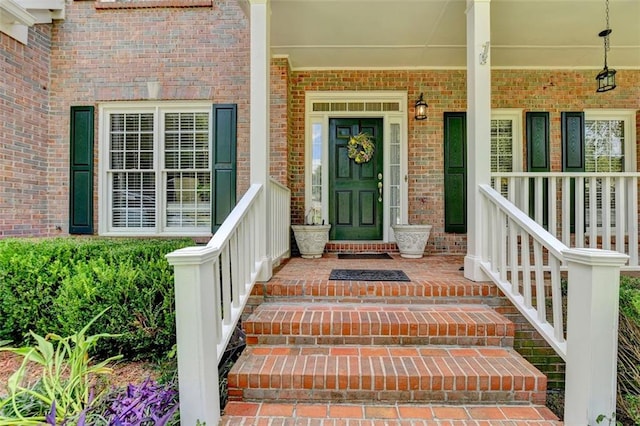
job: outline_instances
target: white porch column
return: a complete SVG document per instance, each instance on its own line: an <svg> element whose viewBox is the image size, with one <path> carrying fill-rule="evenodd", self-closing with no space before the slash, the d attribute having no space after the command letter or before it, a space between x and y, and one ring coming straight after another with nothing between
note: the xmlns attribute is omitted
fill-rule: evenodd
<svg viewBox="0 0 640 426"><path fill-rule="evenodd" d="M250 4L250 130L250 176L252 184L262 184L264 188L257 201L259 216L258 220L257 239L254 243L257 251L257 257L261 263L260 271L257 278L260 281L268 281L272 275L272 264L270 250L270 209L268 204L269 196L269 163L270 153L269 124L270 42L269 38L270 28L270 13L269 0L249 0Z"/></svg>
<svg viewBox="0 0 640 426"><path fill-rule="evenodd" d="M618 252L592 249L568 249L563 252L568 268L567 346L564 423L569 426L578 425L596 425L599 414L611 419L616 411L617 358L620 267L626 263L629 257Z"/></svg>
<svg viewBox="0 0 640 426"><path fill-rule="evenodd" d="M489 278L481 271L480 266L482 251L482 243L480 236L482 218L481 201L478 184L490 184L490 131L491 109L491 77L489 48L490 44L490 0L467 0L467 124L467 253L464 264L464 274L466 278L475 281L485 281Z"/></svg>

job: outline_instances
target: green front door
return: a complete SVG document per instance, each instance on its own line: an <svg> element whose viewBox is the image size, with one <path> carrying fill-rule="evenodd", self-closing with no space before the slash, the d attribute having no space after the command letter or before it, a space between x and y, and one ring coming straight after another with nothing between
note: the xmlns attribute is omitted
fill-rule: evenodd
<svg viewBox="0 0 640 426"><path fill-rule="evenodd" d="M383 202L382 198L383 168L383 143L382 139L383 121L380 117L371 119L330 119L329 156L329 218L331 225L330 240L381 240L383 236ZM375 145L374 154L370 161L359 164L348 157L347 144L351 136L360 133L368 134Z"/></svg>

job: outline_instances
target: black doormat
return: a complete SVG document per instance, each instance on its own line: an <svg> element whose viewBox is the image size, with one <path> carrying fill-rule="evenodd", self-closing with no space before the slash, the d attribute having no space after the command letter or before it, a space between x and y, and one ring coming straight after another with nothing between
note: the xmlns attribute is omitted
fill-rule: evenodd
<svg viewBox="0 0 640 426"><path fill-rule="evenodd" d="M338 253L338 259L352 259L356 260L375 259L394 259L387 253Z"/></svg>
<svg viewBox="0 0 640 426"><path fill-rule="evenodd" d="M334 269L330 272L329 280L361 281L410 281L407 275L401 270L374 270L352 269Z"/></svg>

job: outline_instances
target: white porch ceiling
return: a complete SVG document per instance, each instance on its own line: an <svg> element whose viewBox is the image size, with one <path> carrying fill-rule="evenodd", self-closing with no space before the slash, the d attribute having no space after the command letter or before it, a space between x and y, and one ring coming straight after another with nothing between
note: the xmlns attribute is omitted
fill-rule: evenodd
<svg viewBox="0 0 640 426"><path fill-rule="evenodd" d="M403 68L466 68L466 0L271 0L271 46L273 55L287 55L294 69ZM522 68L536 68L601 69L603 65L603 40L597 35L605 26L605 0L491 0L491 67ZM640 69L640 0L610 0L611 49L608 54L609 67L616 69Z"/></svg>

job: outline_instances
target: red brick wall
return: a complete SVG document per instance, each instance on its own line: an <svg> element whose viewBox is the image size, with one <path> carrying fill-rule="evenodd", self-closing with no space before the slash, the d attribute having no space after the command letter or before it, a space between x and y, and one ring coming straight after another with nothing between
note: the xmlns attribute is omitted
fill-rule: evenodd
<svg viewBox="0 0 640 426"><path fill-rule="evenodd" d="M249 39L248 22L235 0L215 1L213 7L113 9L96 10L95 2L67 2L66 19L54 24L51 69L51 120L50 133L53 145L49 173L52 179L49 195L52 202L52 213L66 230L68 219L68 180L69 108L74 105L97 105L102 102L145 100L147 96L146 81L161 81L161 100L204 100L213 103L234 103L238 105L238 191L240 196L249 186ZM101 142L96 115L96 174L98 147ZM96 208L95 219L97 224L97 173L95 179Z"/></svg>
<svg viewBox="0 0 640 426"><path fill-rule="evenodd" d="M286 58L276 58L271 61L270 114L270 175L279 182L288 186L287 175L288 137L289 132L288 119L289 91L289 79L290 67Z"/></svg>
<svg viewBox="0 0 640 426"><path fill-rule="evenodd" d="M433 224L427 251L461 253L466 252L466 238L461 235L444 233L443 180L443 112L464 111L466 107L466 72L462 70L436 70L430 71L293 71L291 75L291 123L289 177L292 194L292 221L302 220L304 205L304 91L385 90L400 90L408 92L409 111L408 134L409 164L409 222ZM589 108L621 108L640 109L640 71L620 70L617 75L618 87L613 91L599 94L595 93L595 77L597 71L568 71L494 70L492 74L492 108L521 108L527 111L549 111L551 120L551 149L553 171L560 170L561 158L560 131L560 111L578 111ZM412 120L413 104L422 91L429 106L427 121Z"/></svg>
<svg viewBox="0 0 640 426"><path fill-rule="evenodd" d="M54 235L58 226L66 230L68 219L68 190L69 108L74 105L97 105L101 102L146 99L146 81L161 80L163 100L201 100L238 104L238 159L239 193L243 193L249 182L249 37L246 19L234 0L215 1L213 7L114 9L97 10L94 2L69 2L65 20L49 25L38 25L30 29L27 47L1 33L0 110L2 114L0 125L0 210L0 235ZM431 252L466 252L465 236L443 233L442 114L446 111L463 111L466 107L466 74L464 70L410 71L291 71L285 59L275 59L272 64L272 153L272 175L292 188L293 202L292 221L302 221L304 206L304 93L308 90L404 90L408 92L409 111L422 90L429 105L428 120L419 122L409 119L409 221L434 224L428 247ZM618 70L618 89L611 92L595 94L595 71L553 71L493 70L493 108L522 108L526 111L550 111L553 170L560 170L560 112L596 108L640 108L640 71ZM100 141L96 118L96 154Z"/></svg>
<svg viewBox="0 0 640 426"><path fill-rule="evenodd" d="M48 94L50 89L49 70L51 51L51 25L37 25L29 29L27 46L1 32L0 36L0 237L13 236L43 236L55 233L56 221L50 216L51 206L48 194L48 165L50 142L48 131Z"/></svg>

